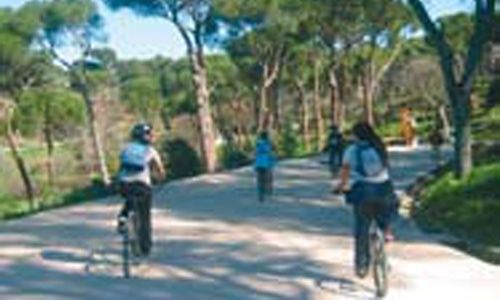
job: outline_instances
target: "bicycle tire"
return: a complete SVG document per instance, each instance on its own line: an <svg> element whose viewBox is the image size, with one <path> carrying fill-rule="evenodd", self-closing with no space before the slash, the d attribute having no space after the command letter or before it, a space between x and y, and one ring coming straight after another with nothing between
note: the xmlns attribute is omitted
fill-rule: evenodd
<svg viewBox="0 0 500 300"><path fill-rule="evenodd" d="M266 196L265 176L262 171L258 171L257 176L257 194L259 202L264 202L266 197Z"/></svg>
<svg viewBox="0 0 500 300"><path fill-rule="evenodd" d="M129 238L131 251L134 256L136 257L141 256L142 252L140 244L140 235L139 237L140 231L140 223L139 216L136 212L136 207L134 207L134 211L130 212L129 233L130 237Z"/></svg>
<svg viewBox="0 0 500 300"><path fill-rule="evenodd" d="M130 250L129 252L130 246L130 242L128 233L127 229L122 235L122 263L123 274L124 278L130 278Z"/></svg>
<svg viewBox="0 0 500 300"><path fill-rule="evenodd" d="M373 274L376 291L376 296L381 298L386 296L388 291L388 281L387 258L385 252L385 248L383 235L378 228L378 232L379 231L373 241L374 243L373 248L374 246L373 267Z"/></svg>

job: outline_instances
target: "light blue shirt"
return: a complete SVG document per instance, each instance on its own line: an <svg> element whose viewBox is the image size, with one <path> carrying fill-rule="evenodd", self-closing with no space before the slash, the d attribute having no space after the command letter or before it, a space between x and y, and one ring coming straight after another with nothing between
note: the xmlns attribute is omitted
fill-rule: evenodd
<svg viewBox="0 0 500 300"><path fill-rule="evenodd" d="M350 170L349 177L349 187L352 187L356 182L361 181L373 183L381 183L389 180L389 172L388 168L383 165L381 159L375 149L371 148L364 150L362 154L365 165L365 170L368 169L368 171L373 170L373 175L367 176L362 175L364 174L359 174L356 167L361 163L357 158L357 149L359 146L356 142L348 147L344 153L343 160L343 165L348 165Z"/></svg>
<svg viewBox="0 0 500 300"><path fill-rule="evenodd" d="M272 168L274 165L274 156L271 143L267 140L263 139L258 139L256 144L255 163L254 161L255 168Z"/></svg>

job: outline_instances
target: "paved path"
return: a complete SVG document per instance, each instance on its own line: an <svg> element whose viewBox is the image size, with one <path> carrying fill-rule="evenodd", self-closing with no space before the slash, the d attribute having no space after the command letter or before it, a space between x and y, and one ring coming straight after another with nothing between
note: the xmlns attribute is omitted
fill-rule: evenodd
<svg viewBox="0 0 500 300"><path fill-rule="evenodd" d="M253 174L249 168L212 176L205 176L169 184L163 187L155 199L154 223L156 244L151 259L133 270L136 277L128 280L120 278L120 239L114 231L114 217L119 207L119 199L106 199L83 205L44 213L20 220L0 224L0 299L235 299L373 299L373 285L371 280L358 280L353 276L352 265L351 211L340 198L330 195L331 181L324 165L319 164L319 159L285 161L278 166L276 196L273 201L262 204L256 202ZM493 300L500 299L500 268L486 264L450 248L438 244L432 236L421 234L409 220L400 219L395 230L399 240L389 248L392 265L390 299L476 299ZM394 150L391 155L398 187L403 189L419 174L434 166L428 150L419 149L410 152Z"/></svg>

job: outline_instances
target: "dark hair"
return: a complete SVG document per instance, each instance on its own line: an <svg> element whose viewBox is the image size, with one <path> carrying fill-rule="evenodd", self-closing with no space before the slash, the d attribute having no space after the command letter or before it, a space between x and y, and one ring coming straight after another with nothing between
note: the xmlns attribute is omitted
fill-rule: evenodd
<svg viewBox="0 0 500 300"><path fill-rule="evenodd" d="M354 125L353 130L354 135L360 140L369 143L377 152L380 156L382 160L383 166L388 166L388 154L385 145L380 137L376 133L372 126L365 122L359 122Z"/></svg>
<svg viewBox="0 0 500 300"><path fill-rule="evenodd" d="M267 139L265 140L269 139L269 136L267 131L261 131L259 134L259 138L263 139Z"/></svg>

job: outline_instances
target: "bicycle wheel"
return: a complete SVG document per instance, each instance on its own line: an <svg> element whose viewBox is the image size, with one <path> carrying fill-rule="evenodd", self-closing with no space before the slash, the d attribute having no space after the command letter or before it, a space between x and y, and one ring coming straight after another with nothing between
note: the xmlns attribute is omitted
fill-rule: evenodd
<svg viewBox="0 0 500 300"><path fill-rule="evenodd" d="M136 212L134 206L134 211L129 212L129 224L128 222L129 228L128 227L129 237L129 242L132 254L136 257L141 255L141 251L139 235L139 229L140 223L139 216Z"/></svg>
<svg viewBox="0 0 500 300"><path fill-rule="evenodd" d="M126 279L130 277L130 250L129 252L130 242L128 230L125 230L122 234L122 258L123 266L122 264L123 270L123 275Z"/></svg>
<svg viewBox="0 0 500 300"><path fill-rule="evenodd" d="M265 188L266 190L265 183L265 172L266 171L258 169L260 170L257 170L257 190L258 198L259 202L263 202L265 199L266 193Z"/></svg>
<svg viewBox="0 0 500 300"><path fill-rule="evenodd" d="M372 240L374 249L373 254L373 273L376 290L377 297L385 297L387 293L388 289L387 261L387 258L385 252L384 238L382 232L378 228L374 239Z"/></svg>

